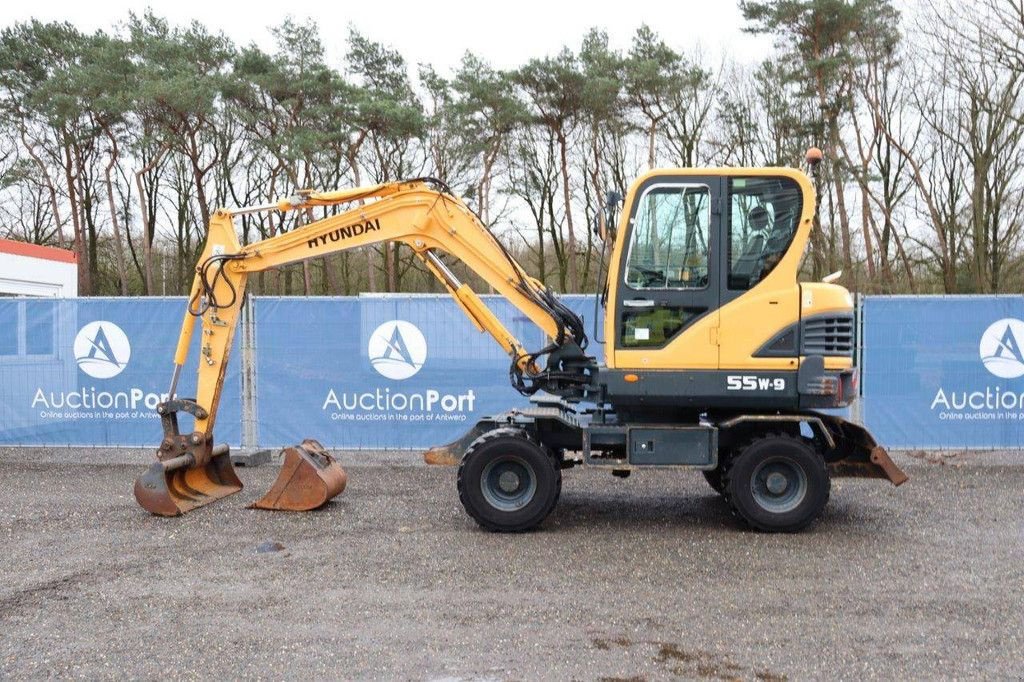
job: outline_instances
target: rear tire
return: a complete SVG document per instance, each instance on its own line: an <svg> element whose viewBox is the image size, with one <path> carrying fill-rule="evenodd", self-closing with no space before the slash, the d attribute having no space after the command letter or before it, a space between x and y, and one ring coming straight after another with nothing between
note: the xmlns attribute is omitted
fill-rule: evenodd
<svg viewBox="0 0 1024 682"><path fill-rule="evenodd" d="M529 438L525 432L512 428L499 428L485 434L474 441L467 449L459 468L457 485L460 500L467 513L483 528L496 532L523 532L537 527L554 509L561 491L561 470L547 450Z"/></svg>
<svg viewBox="0 0 1024 682"><path fill-rule="evenodd" d="M725 489L724 494L734 513L755 529L767 532L796 532L806 527L819 517L828 501L830 492L830 478L823 458L805 440L782 434L770 434L755 439L741 449L727 463L723 478Z"/></svg>
<svg viewBox="0 0 1024 682"><path fill-rule="evenodd" d="M715 469L702 471L703 476L712 489L719 494L724 494L724 485L721 466Z"/></svg>

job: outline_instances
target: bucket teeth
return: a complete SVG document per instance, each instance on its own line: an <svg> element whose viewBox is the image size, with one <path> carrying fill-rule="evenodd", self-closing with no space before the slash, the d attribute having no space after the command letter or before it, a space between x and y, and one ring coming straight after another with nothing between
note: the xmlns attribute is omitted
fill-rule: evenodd
<svg viewBox="0 0 1024 682"><path fill-rule="evenodd" d="M207 464L199 467L186 467L167 470L165 462L156 462L136 480L134 488L135 497L142 507L153 514L164 516L177 516L240 491L243 487L235 472L225 447L225 452L212 457Z"/></svg>
<svg viewBox="0 0 1024 682"><path fill-rule="evenodd" d="M343 491L347 482L347 475L330 454L316 440L306 439L301 444L283 449L284 459L280 473L269 491L259 500L249 507L269 510L308 511L318 508Z"/></svg>

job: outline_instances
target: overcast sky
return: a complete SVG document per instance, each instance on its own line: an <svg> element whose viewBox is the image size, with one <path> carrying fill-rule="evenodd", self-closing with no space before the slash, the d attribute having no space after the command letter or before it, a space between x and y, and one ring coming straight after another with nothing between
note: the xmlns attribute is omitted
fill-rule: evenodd
<svg viewBox="0 0 1024 682"><path fill-rule="evenodd" d="M273 46L267 29L286 15L319 23L330 61L337 66L346 52L347 26L351 23L366 36L399 49L411 64L426 62L442 69L454 67L468 49L498 67L511 68L531 57L556 53L564 44L576 48L587 30L594 25L606 29L615 48L626 49L637 26L646 22L671 46L686 53L701 48L712 64L726 54L743 63L758 63L771 48L771 39L742 33L743 20L736 1L728 0L692 0L627 2L544 0L519 0L493 2L464 0L420 2L393 0L386 2L347 2L343 0L294 0L238 3L213 0L155 0L148 5L156 13L182 25L196 19L214 29L222 30L238 43L256 42L267 48ZM0 26L34 18L46 21L65 20L85 30L110 29L127 17L129 10L142 11L146 4L121 0L5 0L0 7Z"/></svg>

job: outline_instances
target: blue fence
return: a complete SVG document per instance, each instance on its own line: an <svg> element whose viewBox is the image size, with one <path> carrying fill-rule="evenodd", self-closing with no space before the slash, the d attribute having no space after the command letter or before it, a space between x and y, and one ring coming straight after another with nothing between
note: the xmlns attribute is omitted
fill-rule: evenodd
<svg viewBox="0 0 1024 682"><path fill-rule="evenodd" d="M162 431L154 408L168 390L174 353L185 303L184 298L115 299L91 298L65 299L0 299L0 444L142 446L157 443ZM219 438L236 445L241 442L241 416L239 362L228 373L217 423ZM179 395L194 395L199 335L195 334L190 363L183 372Z"/></svg>
<svg viewBox="0 0 1024 682"><path fill-rule="evenodd" d="M447 295L437 296L362 296L358 298L259 298L254 305L258 443L276 445L294 442L297 434L315 437L335 448L423 448L453 440L480 418L526 402L508 383L509 359L488 335L479 333ZM539 348L546 344L541 331L503 298L484 296L485 302L528 348ZM594 313L592 297L569 296L566 302L591 322Z"/></svg>
<svg viewBox="0 0 1024 682"><path fill-rule="evenodd" d="M879 441L891 448L1019 448L1024 446L1024 357L1020 343L1024 343L1024 296L881 297L863 299L862 416Z"/></svg>
<svg viewBox="0 0 1024 682"><path fill-rule="evenodd" d="M363 296L356 298L252 298L238 334L217 423L218 439L237 445L275 447L310 436L338 448L421 448L451 440L481 416L525 403L506 381L509 360L488 337L479 333L447 296ZM161 431L153 408L167 389L184 298L82 300L0 299L0 445L153 446ZM881 443L894 448L1018 448L1024 446L1024 358L1018 339L1024 342L1024 297L869 297L863 300L862 398L859 413ZM484 297L503 322L531 348L543 345L542 332L500 297ZM197 333L178 394L192 395L200 339ZM583 315L591 332L595 314L592 296L568 296L566 302ZM600 357L604 350L595 342L590 350Z"/></svg>

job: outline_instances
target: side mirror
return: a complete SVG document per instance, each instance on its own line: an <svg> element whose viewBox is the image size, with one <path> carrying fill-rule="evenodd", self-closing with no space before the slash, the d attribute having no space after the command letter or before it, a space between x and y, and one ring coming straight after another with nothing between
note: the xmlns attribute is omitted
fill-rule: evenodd
<svg viewBox="0 0 1024 682"><path fill-rule="evenodd" d="M619 205L622 200L622 195L614 191L610 191L606 193L606 200L604 210L600 217L598 228L598 233L601 240L605 242L614 241L617 227Z"/></svg>

